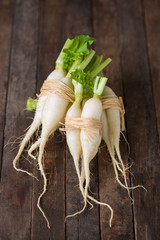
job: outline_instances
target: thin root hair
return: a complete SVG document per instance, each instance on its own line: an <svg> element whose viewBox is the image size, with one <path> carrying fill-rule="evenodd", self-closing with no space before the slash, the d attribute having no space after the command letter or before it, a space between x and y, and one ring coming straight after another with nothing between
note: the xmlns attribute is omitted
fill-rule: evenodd
<svg viewBox="0 0 160 240"><path fill-rule="evenodd" d="M121 133L128 147L128 153L130 156L130 145L128 141L127 140L127 139L122 131L119 133Z"/></svg>
<svg viewBox="0 0 160 240"><path fill-rule="evenodd" d="M113 216L113 210L111 206L109 204L101 202L97 200L89 195L88 196L89 200L90 199L96 203L103 206L107 206L109 209L111 213L110 219L109 221L109 225L111 228Z"/></svg>

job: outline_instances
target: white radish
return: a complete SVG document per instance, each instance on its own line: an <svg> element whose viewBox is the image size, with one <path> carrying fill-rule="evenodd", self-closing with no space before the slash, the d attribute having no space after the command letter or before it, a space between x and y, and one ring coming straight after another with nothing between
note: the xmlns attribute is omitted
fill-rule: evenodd
<svg viewBox="0 0 160 240"><path fill-rule="evenodd" d="M42 126L41 139L39 147L38 163L41 174L43 176L44 184L43 190L41 194L38 199L37 205L39 209L42 213L47 222L47 223L49 229L50 227L48 220L40 206L40 201L42 197L46 191L47 183L47 179L44 170L42 160L44 149L47 141L50 135L58 128L59 124L63 119L66 113L68 104L69 104L69 101L65 100L54 94L52 95L48 95L45 103L43 107L42 116ZM71 79L68 77L61 79L62 82L69 86L71 86Z"/></svg>
<svg viewBox="0 0 160 240"><path fill-rule="evenodd" d="M75 166L79 182L80 189L83 195L84 191L83 186L81 189L81 183L80 185L81 179L81 178L79 162L81 154L81 147L80 134L80 130L79 128L71 130L70 130L66 128L66 138L69 149L74 161ZM82 110L81 109L81 103L82 99L83 89L82 85L72 80L72 81L74 85L75 98L75 102L72 105L67 112L66 116L66 120L68 118L73 119L80 118ZM69 217L76 215L78 213L76 213L74 214L66 216ZM91 206L93 207L93 205L88 201Z"/></svg>
<svg viewBox="0 0 160 240"><path fill-rule="evenodd" d="M47 85L44 84L38 101L34 119L21 144L18 153L13 162L14 168L18 171L24 172L32 176L34 176L23 169L17 168L16 164L22 153L26 145L34 133L41 124L42 127L41 135L37 141L32 145L28 152L31 157L35 159L32 153L38 146L39 148L38 159L38 163L39 169L43 178L44 182L43 190L38 199L37 205L39 209L42 213L47 223L48 228L50 228L49 222L47 218L40 205L40 201L42 197L46 191L47 184L47 180L44 169L42 161L45 146L47 141L49 137L59 126L59 125L63 120L67 111L69 105L69 101L72 101L72 95L71 91L67 91L67 88L72 88L72 82L70 77L72 72L78 67L82 70L88 65L95 53L96 52L92 50L88 50L88 45L91 45L95 39L85 35L81 35L72 40L67 39L56 61L56 70L51 73L46 80L50 80ZM54 80L59 80L62 84L58 86L55 92L52 85L52 81L54 82ZM80 155L81 149L78 153L72 151L74 158L75 164L78 161L76 155ZM64 83L67 87L61 90ZM77 164L77 173L79 168ZM80 118L81 113L80 111L79 116ZM66 74L66 70L67 72L67 77ZM32 110L32 106L30 109Z"/></svg>
<svg viewBox="0 0 160 240"><path fill-rule="evenodd" d="M35 160L36 158L32 153L35 149L39 147L41 141L41 137L33 144L32 144L28 151L28 155ZM63 126L65 121L63 117L63 119L60 123L59 121L58 128L59 128L62 124ZM70 108L71 104L70 102L67 108L68 110Z"/></svg>
<svg viewBox="0 0 160 240"><path fill-rule="evenodd" d="M82 166L81 177L80 188L82 189L84 198L84 206L82 210L77 213L79 214L85 210L87 202L87 198L94 201L99 204L102 205L106 206L110 209L111 213L111 215L109 224L111 227L111 223L113 216L113 212L112 208L108 204L100 202L96 200L88 194L88 190L90 182L90 171L89 167L90 161L94 158L98 151L99 146L102 138L100 129L96 127L96 124L95 127L89 128L90 133L89 135L85 129L81 129L81 133L80 135L82 147L82 158L83 162ZM84 119L91 119L100 121L101 120L102 112L102 104L100 99L100 95L101 96L107 80L107 78L100 77L96 77L94 85L94 96L87 101L85 103L82 111L81 118ZM83 192L83 187L84 177L85 179L85 189Z"/></svg>
<svg viewBox="0 0 160 240"><path fill-rule="evenodd" d="M108 122L109 132L109 138L111 142L112 146L114 146L115 149L118 156L120 157L119 142L120 138L121 124L120 114L120 110L115 108L108 108L110 109L106 109L107 118ZM113 97L117 97L116 95L111 88L107 87L105 87L103 94L103 96L107 96L107 97L111 96Z"/></svg>
<svg viewBox="0 0 160 240"><path fill-rule="evenodd" d="M90 162L94 157L97 154L98 150L101 140L101 136L99 130L99 129L94 128L89 130L92 132L93 137L91 137L87 135L85 130L83 130L82 128L80 138L81 136L82 151L84 164L85 180L86 180L85 187L85 191L84 198L85 204L84 209L86 206L86 201L88 193L88 189L90 181L90 175L89 164ZM86 102L83 108L81 118L91 118L95 119L100 120L102 112L102 106L101 102L99 98L94 97L86 101Z"/></svg>
<svg viewBox="0 0 160 240"><path fill-rule="evenodd" d="M67 130L66 128L66 138L69 149L74 161L75 166L79 181L80 179L79 163L79 159L81 154L81 150L80 133L80 129ZM80 118L81 116L81 104L80 106L81 100L77 99L73 104L68 111L66 115L66 118Z"/></svg>
<svg viewBox="0 0 160 240"><path fill-rule="evenodd" d="M16 166L17 162L19 159L26 145L30 139L31 137L41 124L42 122L42 115L43 107L46 101L47 97L45 94L44 96L40 97L40 99L38 101L36 110L34 118L32 123L21 143L20 146L19 150L14 160L13 161L13 167L18 171L27 173L29 175L33 176L32 174ZM65 72L59 69L60 70L54 70L47 78L47 80L59 80L65 76Z"/></svg>
<svg viewBox="0 0 160 240"><path fill-rule="evenodd" d="M99 129L93 128L90 129L91 134L87 135L85 130L81 129L80 137L82 148L82 169L80 181L80 189L83 195L84 199L84 205L83 209L79 211L74 214L67 216L68 217L74 216L83 212L86 207L88 194L88 190L90 181L90 175L89 164L90 162L94 157L98 151L98 148L100 144L102 138L100 134ZM101 102L99 98L94 97L85 102L82 112L81 117L82 119L89 118L100 120L102 112L102 106ZM85 185L85 189L84 191L83 185L84 175L86 181ZM78 176L79 174L79 169L78 171Z"/></svg>
<svg viewBox="0 0 160 240"><path fill-rule="evenodd" d="M127 173L128 167L125 167L125 166L121 157L119 145L121 128L121 123L120 110L119 108L111 107L112 108L108 108L103 112L102 116L103 130L103 138L108 148L112 161L114 170L116 177L117 182L123 187L127 189L129 197L130 197L130 189L134 189L138 187L140 187L144 188L143 186L139 185L133 187L129 187L128 184L127 177ZM117 97L116 95L111 88L107 87L105 87L103 94L103 96L110 97ZM119 178L119 172L123 175L124 183L121 182ZM116 161L115 153L116 151L117 157L118 158Z"/></svg>

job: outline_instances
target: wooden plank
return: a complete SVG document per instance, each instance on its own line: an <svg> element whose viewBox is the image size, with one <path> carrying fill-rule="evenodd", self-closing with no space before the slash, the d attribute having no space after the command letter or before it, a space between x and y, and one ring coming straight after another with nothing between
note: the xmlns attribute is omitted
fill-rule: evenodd
<svg viewBox="0 0 160 240"><path fill-rule="evenodd" d="M87 206L86 210L80 215L67 219L66 224L66 238L67 240L74 239L93 239L97 240L100 239L99 218L99 206L94 204L94 208L90 210L89 206ZM70 154L68 149L67 148L67 152L66 173L66 215L72 214L82 209L84 204L82 196L79 189L77 176L74 165L73 160ZM97 158L94 158L91 163L90 165L91 179L90 188L92 192L91 195L98 199L98 183L97 162Z"/></svg>
<svg viewBox="0 0 160 240"><path fill-rule="evenodd" d="M12 136L18 136L22 135L24 130L32 121L26 118L30 115L24 110L26 103L26 99L35 92L36 74L37 35L38 25L37 7L39 1L32 1L15 1L14 14L14 22L11 58L11 66L9 74L9 84L6 114L6 121L4 139L5 145ZM0 210L1 211L0 218L0 235L1 239L22 239L26 240L30 239L30 219L31 213L32 183L32 179L26 175L21 173L18 174L13 168L12 163L17 151L17 149L13 151L11 146L8 144L3 153L3 160L1 181ZM21 166L31 171L30 165L26 160ZM10 10L8 13L10 18ZM5 1L6 5L7 7L7 1Z"/></svg>
<svg viewBox="0 0 160 240"><path fill-rule="evenodd" d="M160 100L159 93L158 89L160 89L160 50L159 46L160 38L160 33L159 29L160 23L160 19L159 15L160 11L160 1L155 0L151 2L147 0L143 0L144 14L145 28L146 30L147 42L149 57L149 61L151 72L153 91L155 106L157 120L157 124L159 137L160 140L160 107L159 109L160 104Z"/></svg>
<svg viewBox="0 0 160 240"><path fill-rule="evenodd" d="M99 212L100 210L98 205L93 202L91 203L95 206L91 209L89 204L85 212L80 216L79 225L80 232L79 235L79 239L84 240L82 239L91 240L89 239L97 240L101 239L100 234L100 225ZM96 199L98 199L98 168L97 155L92 161L90 164L90 176L91 174L89 194L95 198Z"/></svg>
<svg viewBox="0 0 160 240"><path fill-rule="evenodd" d="M131 149L131 157L134 162L133 168L134 180L135 178L134 185L141 184L147 188L148 192L141 190L134 191L134 213L135 235L135 239L141 240L142 239L158 239L160 232L158 224L160 215L159 204L159 189L160 191L159 182L160 167L159 163L158 144L155 111L152 92L152 87L148 63L146 43L142 13L141 3L139 0L129 1L122 0L121 2L118 2L119 28L120 35L121 57L126 109L128 137Z"/></svg>
<svg viewBox="0 0 160 240"><path fill-rule="evenodd" d="M1 1L0 4L0 30L1 28L0 35L0 74L1 78L0 85L0 107L1 105L0 112L0 161L0 176L1 174L2 159L3 145L4 130L5 120L5 116L6 100L7 94L8 80L8 76L10 57L11 35L12 29L12 14L11 3L9 2L5 3L5 1Z"/></svg>
<svg viewBox="0 0 160 240"><path fill-rule="evenodd" d="M66 0L66 14L65 29L67 36L72 38L76 36L76 35L85 34L92 36L92 5L91 1L87 0L80 0L76 1L70 0ZM72 218L67 219L66 224L66 239L70 240L71 239L77 239L82 240L86 239L88 240L93 239L91 240L97 239L96 240L100 239L99 224L99 209L96 204L93 209L89 211L89 206L82 214ZM66 161L66 215L74 213L80 210L83 206L83 199L80 192L78 185L78 180L76 172L74 165L73 160L67 148ZM91 190L96 194L94 195L97 199L98 187L97 164L97 160L98 159L94 158L90 167L92 175L91 178Z"/></svg>
<svg viewBox="0 0 160 240"><path fill-rule="evenodd" d="M46 222L41 213L37 207L37 200L39 195L42 191L43 187L43 180L39 172L35 170L35 173L40 181L38 183L35 179L33 183L32 220L32 224L31 239L39 240L48 239L65 239L65 140L58 131L55 137L50 139L46 147L46 153L44 157L45 161L45 170L47 174L48 184L46 193L42 199L41 205L45 213L49 220L51 227L50 231L47 227ZM64 1L57 1L48 0L40 2L39 17L40 24L39 28L39 45L38 68L38 73L37 92L38 92L43 82L49 74L55 67L55 61L64 43L65 38L64 25ZM37 161L34 165L37 166Z"/></svg>
<svg viewBox="0 0 160 240"><path fill-rule="evenodd" d="M100 207L101 240L116 239L133 239L132 211L131 203L126 190L123 189L116 181L114 172L113 167L104 142L103 142L99 151L98 159L99 163L99 191L100 201L105 202L111 205L114 211L113 221L111 229L108 224L110 216L110 212L107 207ZM99 55L101 54L104 55L104 58L111 57L113 61L110 64L105 70L105 75L109 77L107 84L113 89L118 96L123 96L122 78L120 62L120 53L119 36L118 21L117 10L118 12L116 1L110 1L103 0L99 1L94 1L93 13L94 29L95 36L96 40L96 50ZM127 156L126 145L121 135L121 142L120 147L124 162L127 163Z"/></svg>

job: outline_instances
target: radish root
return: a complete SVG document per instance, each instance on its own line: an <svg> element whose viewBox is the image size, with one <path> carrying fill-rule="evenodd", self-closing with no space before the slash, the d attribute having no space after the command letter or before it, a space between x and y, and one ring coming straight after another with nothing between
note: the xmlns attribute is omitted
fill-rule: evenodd
<svg viewBox="0 0 160 240"><path fill-rule="evenodd" d="M103 206L107 206L109 209L111 213L110 219L109 222L109 226L111 227L113 216L113 210L111 206L109 204L101 202L97 200L93 197L88 194L88 190L85 194L85 190L86 186L85 189L83 186L86 179L85 177L85 173L83 157L82 158L81 174L80 176L79 172L80 174L79 165L78 168L76 167L77 174L79 179L79 187L84 199L84 204L83 208L79 211L73 214L69 215L66 216L66 219L72 217L76 216L77 215L82 213L85 209L87 205L87 201L91 206L90 210L92 207L93 209L93 204L87 199L89 199L94 202L98 204Z"/></svg>
<svg viewBox="0 0 160 240"><path fill-rule="evenodd" d="M28 155L35 160L36 160L36 158L32 153L35 149L39 147L41 140L41 138L39 138L30 148L28 151Z"/></svg>
<svg viewBox="0 0 160 240"><path fill-rule="evenodd" d="M42 176L43 176L44 183L43 188L43 190L39 197L38 196L37 206L41 212L45 219L47 223L47 226L50 230L50 224L48 219L45 214L40 205L40 202L42 197L45 193L47 190L47 179L44 171L43 166L41 162L39 162L40 171Z"/></svg>

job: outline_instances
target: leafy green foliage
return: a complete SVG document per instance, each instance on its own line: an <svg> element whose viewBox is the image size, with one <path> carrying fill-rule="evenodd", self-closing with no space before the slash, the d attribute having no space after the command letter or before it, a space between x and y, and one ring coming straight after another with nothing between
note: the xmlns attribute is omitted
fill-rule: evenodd
<svg viewBox="0 0 160 240"><path fill-rule="evenodd" d="M90 53L89 52L88 45L91 45L95 40L94 38L90 37L87 35L80 35L76 37L72 40L71 46L70 44L69 48L64 48L63 51L65 54L63 61L63 66L65 70L69 71L69 70L75 61L79 60L83 60L84 56L85 56Z"/></svg>
<svg viewBox="0 0 160 240"><path fill-rule="evenodd" d="M93 92L94 83L93 85L93 79L89 72L86 73L84 72L80 69L76 69L75 71L71 72L71 78L80 83L84 88L85 89L90 90L88 91Z"/></svg>
<svg viewBox="0 0 160 240"><path fill-rule="evenodd" d="M39 100L36 99L28 98L26 106L27 107L27 111L34 111L35 110L37 106L37 101Z"/></svg>

